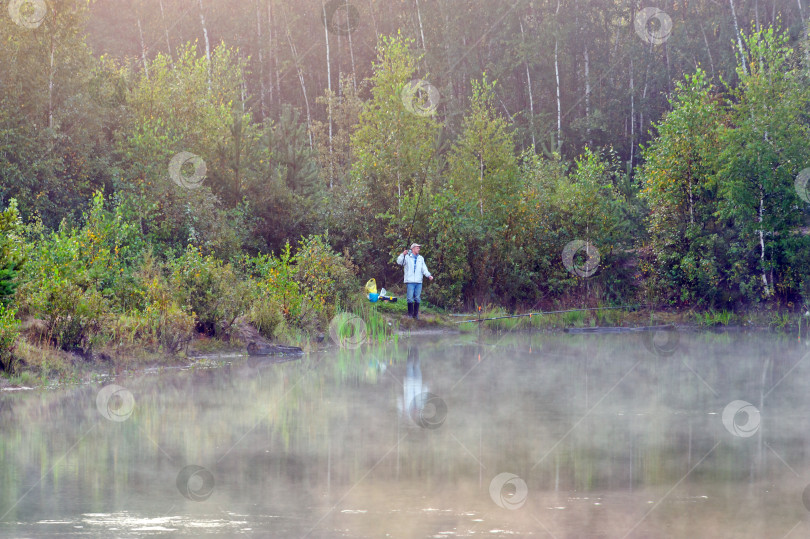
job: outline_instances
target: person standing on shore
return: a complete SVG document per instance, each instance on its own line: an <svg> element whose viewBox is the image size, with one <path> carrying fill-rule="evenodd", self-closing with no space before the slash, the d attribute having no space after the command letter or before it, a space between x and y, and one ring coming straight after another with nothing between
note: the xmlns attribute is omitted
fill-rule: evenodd
<svg viewBox="0 0 810 539"><path fill-rule="evenodd" d="M408 315L418 320L423 276L433 281L433 278L425 264L424 258L419 253L421 245L414 243L409 248L403 251L397 258L397 264L403 266L404 270L404 280L407 290Z"/></svg>

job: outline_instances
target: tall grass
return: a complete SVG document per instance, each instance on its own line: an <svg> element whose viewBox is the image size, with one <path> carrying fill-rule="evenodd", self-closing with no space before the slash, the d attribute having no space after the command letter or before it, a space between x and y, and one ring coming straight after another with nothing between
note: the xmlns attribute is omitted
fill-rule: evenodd
<svg viewBox="0 0 810 539"><path fill-rule="evenodd" d="M397 331L399 326L398 322L388 322L378 311L375 305L362 305L349 311L339 311L334 320L334 330L340 342L357 342L357 339L362 339L364 344L381 345L392 343L396 345L398 341Z"/></svg>
<svg viewBox="0 0 810 539"><path fill-rule="evenodd" d="M786 312L787 313L774 313L770 318L768 325L771 330L781 333L785 333L788 326L791 325L791 318L790 313Z"/></svg>
<svg viewBox="0 0 810 539"><path fill-rule="evenodd" d="M563 313L563 320L566 326L583 327L585 319L585 311L572 311L571 312Z"/></svg>
<svg viewBox="0 0 810 539"><path fill-rule="evenodd" d="M698 325L708 327L721 325L724 326L728 326L731 321L735 319L735 315L724 309L721 311L710 310L702 313L695 313L695 320Z"/></svg>

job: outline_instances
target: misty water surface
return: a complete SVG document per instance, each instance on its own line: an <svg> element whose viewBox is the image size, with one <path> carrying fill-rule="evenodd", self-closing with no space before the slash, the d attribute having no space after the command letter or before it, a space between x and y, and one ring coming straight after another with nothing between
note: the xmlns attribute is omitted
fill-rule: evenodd
<svg viewBox="0 0 810 539"><path fill-rule="evenodd" d="M326 352L283 363L241 357L221 366L120 376L97 384L49 391L0 393L0 537L64 536L127 537L190 535L285 537L690 537L805 537L810 535L810 515L802 499L810 478L810 364L805 344L763 333L702 334L682 332L674 354L659 353L637 335L508 334L425 337L400 340L397 347ZM124 388L99 404L99 390L112 382Z"/></svg>

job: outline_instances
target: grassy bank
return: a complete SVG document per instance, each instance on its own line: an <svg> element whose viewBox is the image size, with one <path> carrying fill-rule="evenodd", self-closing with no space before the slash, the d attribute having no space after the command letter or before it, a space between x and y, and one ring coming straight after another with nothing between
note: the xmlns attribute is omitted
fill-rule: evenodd
<svg viewBox="0 0 810 539"><path fill-rule="evenodd" d="M696 312L691 310L601 309L552 313L546 312L525 316L506 318L515 314L496 307L481 308L480 313L456 313L423 303L418 322L408 317L406 302L369 304L359 292L354 297L354 307L348 311L339 311L324 328L311 331L300 328L292 331L288 327L284 334L268 337L267 341L302 347L307 352L332 347L382 346L401 343L412 332L435 331L468 333L480 330L489 333L532 331L556 332L566 328L605 327L633 327L669 324L701 330L738 327L754 331L768 331L792 337L808 338L810 318L802 313L762 309L738 313L711 310ZM77 383L91 378L98 373L117 373L157 366L184 366L208 362L207 357L223 354L244 354L246 341L237 334L219 336L196 332L182 348L174 351L152 348L114 347L109 343L87 354L63 350L42 335L42 321L25 320L15 344L15 370L0 372L0 387L42 387L54 384ZM479 319L483 322L464 322Z"/></svg>
<svg viewBox="0 0 810 539"><path fill-rule="evenodd" d="M556 307L545 310L534 310L530 316L528 312L511 312L499 307L488 306L476 312L456 313L423 303L419 323L408 318L405 303L381 306L379 311L391 319L402 319L402 327L407 329L432 327L463 332L478 331L479 325L482 330L493 332L520 331L553 331L568 328L607 327L634 327L670 324L697 329L737 327L753 330L767 330L786 335L797 335L800 330L803 337L810 331L810 318L805 311L768 309L751 310L742 312L733 312L725 310L712 310L698 311L691 309L652 310L646 307L628 308L617 308L610 306L580 309L576 307Z"/></svg>

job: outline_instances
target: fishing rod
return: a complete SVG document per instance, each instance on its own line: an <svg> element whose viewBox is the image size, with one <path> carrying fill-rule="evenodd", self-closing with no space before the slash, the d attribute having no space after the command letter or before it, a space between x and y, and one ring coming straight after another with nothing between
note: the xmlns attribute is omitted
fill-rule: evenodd
<svg viewBox="0 0 810 539"><path fill-rule="evenodd" d="M411 239L413 228L418 211L422 193L427 176L426 174L422 180L420 187L419 195L418 195L411 222L408 232L408 239L405 245L408 245L407 249L410 250Z"/></svg>
<svg viewBox="0 0 810 539"><path fill-rule="evenodd" d="M531 317L537 315L562 313L583 311L604 310L612 310L628 308L646 307L648 305L624 305L626 306L609 307L589 308L573 309L553 311L548 311L532 312L524 314L514 315L508 315L496 317L473 319L456 322L454 323L458 324L476 322L523 317Z"/></svg>
<svg viewBox="0 0 810 539"><path fill-rule="evenodd" d="M426 171L420 184L420 188L411 222L408 232L408 237L407 244L409 249L410 247L413 229L415 222L418 213L422 195L428 175ZM429 159L431 161L441 148L442 144L437 140L434 146L433 151Z"/></svg>
<svg viewBox="0 0 810 539"><path fill-rule="evenodd" d="M426 174L422 181L416 203L412 220L409 228L407 245L410 250L410 245L413 228L418 212L422 194L424 187L425 182L427 178Z"/></svg>

